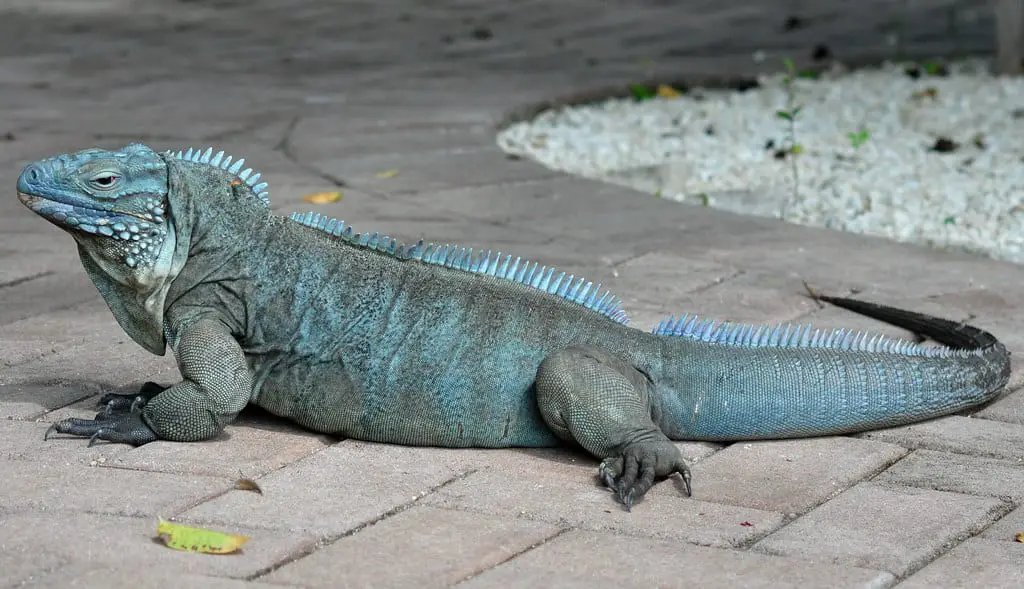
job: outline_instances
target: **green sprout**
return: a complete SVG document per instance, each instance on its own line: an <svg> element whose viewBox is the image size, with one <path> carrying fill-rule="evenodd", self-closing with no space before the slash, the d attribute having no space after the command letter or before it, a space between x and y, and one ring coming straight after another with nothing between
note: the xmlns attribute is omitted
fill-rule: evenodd
<svg viewBox="0 0 1024 589"><path fill-rule="evenodd" d="M866 128L862 126L856 132L852 131L847 133L847 136L851 144L855 149L859 149L870 137L870 133Z"/></svg>
<svg viewBox="0 0 1024 589"><path fill-rule="evenodd" d="M656 97L656 92L642 84L630 84L629 88L635 100L640 101L649 100Z"/></svg>

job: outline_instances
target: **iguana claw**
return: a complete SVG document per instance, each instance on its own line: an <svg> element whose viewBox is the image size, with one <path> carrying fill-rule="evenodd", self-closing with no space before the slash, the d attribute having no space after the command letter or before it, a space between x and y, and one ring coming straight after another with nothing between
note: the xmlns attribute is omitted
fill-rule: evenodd
<svg viewBox="0 0 1024 589"><path fill-rule="evenodd" d="M92 446L99 440L115 443L125 443L138 446L158 439L155 433L145 422L142 417L142 407L158 394L168 388L151 382L147 382L141 386L138 394L118 394L114 393L103 395L98 402L103 408L94 419L68 418L55 423L48 428L44 435L44 441L54 432L89 438L88 447Z"/></svg>
<svg viewBox="0 0 1024 589"><path fill-rule="evenodd" d="M105 408L102 413L97 415L96 419L100 419L100 416L109 417L119 413L130 412L134 411L134 406L138 404L143 405L148 402L154 397L165 390L169 387L152 382L146 382L141 385L138 393L132 394L110 393L102 395L97 403Z"/></svg>
<svg viewBox="0 0 1024 589"><path fill-rule="evenodd" d="M88 446L92 446L97 440L101 440L116 443L126 443L135 446L142 445L157 440L157 436L153 431L143 420L139 411L135 413L124 413L108 418L92 419L68 418L55 423L44 433L44 440L48 439L51 433L59 433L90 438Z"/></svg>
<svg viewBox="0 0 1024 589"><path fill-rule="evenodd" d="M646 443L642 442L628 446L621 455L607 458L599 466L599 474L605 485L615 492L618 499L629 512L634 504L641 499L654 484L656 476L669 476L677 472L681 475L687 496L692 494L690 470L672 444Z"/></svg>

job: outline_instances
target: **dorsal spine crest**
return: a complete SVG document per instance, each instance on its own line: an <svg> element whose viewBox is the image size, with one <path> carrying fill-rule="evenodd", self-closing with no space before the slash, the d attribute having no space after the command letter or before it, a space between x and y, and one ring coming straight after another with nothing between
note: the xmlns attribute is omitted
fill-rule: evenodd
<svg viewBox="0 0 1024 589"><path fill-rule="evenodd" d="M914 342L865 331L857 331L844 328L828 329L814 328L811 324L803 325L784 323L774 325L721 322L685 313L678 319L671 315L662 320L651 332L656 335L686 338L707 343L753 348L819 348L925 357L964 357L981 354L981 350L928 346Z"/></svg>
<svg viewBox="0 0 1024 589"><path fill-rule="evenodd" d="M413 260L427 264L436 265L511 281L549 293L597 312L619 323L628 323L626 312L620 308L622 302L607 290L601 293L601 284L594 285L583 278L557 271L554 267L543 266L511 255L489 250L479 250L474 255L474 249L450 244L424 243L423 239L413 244L403 244L388 236L377 233L356 233L341 220L312 212L303 213L294 212L288 218L307 227L320 230L352 245L378 251L403 260Z"/></svg>
<svg viewBox="0 0 1024 589"><path fill-rule="evenodd" d="M255 195L259 197L265 205L269 206L270 202L267 182L258 182L262 174L249 168L241 169L245 162L244 158L239 158L232 164L232 156L226 155L224 151L218 151L215 155L211 146L204 150L200 148L190 148L185 151L175 151L171 150L164 152L167 156L186 161L208 165L228 172L247 184Z"/></svg>

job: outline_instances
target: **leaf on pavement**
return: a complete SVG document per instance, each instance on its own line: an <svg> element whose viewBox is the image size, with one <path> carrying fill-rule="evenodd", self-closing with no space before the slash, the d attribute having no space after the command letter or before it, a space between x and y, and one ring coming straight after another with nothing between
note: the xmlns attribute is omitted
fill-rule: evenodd
<svg viewBox="0 0 1024 589"><path fill-rule="evenodd" d="M1015 535L1015 539L1017 542L1024 543L1024 532L1019 532Z"/></svg>
<svg viewBox="0 0 1024 589"><path fill-rule="evenodd" d="M235 489L240 490L247 491L251 491L261 495L263 494L262 490L256 482L250 479L240 478L235 483Z"/></svg>
<svg viewBox="0 0 1024 589"><path fill-rule="evenodd" d="M391 178L399 174L399 169L389 169L377 173L375 176L379 179L386 179Z"/></svg>
<svg viewBox="0 0 1024 589"><path fill-rule="evenodd" d="M246 536L224 533L206 529L189 527L164 520L158 516L157 534L163 541L166 546L178 550L208 554L225 554L237 551L250 539Z"/></svg>
<svg viewBox="0 0 1024 589"><path fill-rule="evenodd" d="M320 192L307 195L302 198L306 202L317 204L327 204L339 201L342 199L342 192L338 191L329 191L325 192Z"/></svg>
<svg viewBox="0 0 1024 589"><path fill-rule="evenodd" d="M657 96L668 99L672 99L679 98L682 94L677 90L671 86L666 84L661 84L657 87L656 92Z"/></svg>

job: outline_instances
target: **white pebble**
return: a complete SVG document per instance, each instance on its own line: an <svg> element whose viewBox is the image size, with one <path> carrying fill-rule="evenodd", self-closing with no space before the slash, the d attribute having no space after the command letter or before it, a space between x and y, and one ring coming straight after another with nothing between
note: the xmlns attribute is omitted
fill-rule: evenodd
<svg viewBox="0 0 1024 589"><path fill-rule="evenodd" d="M903 65L886 64L876 69L829 72L817 80L797 79L794 85L796 101L803 106L796 123L796 140L805 150L796 159L799 183L795 196L790 157L778 160L768 142L780 149L788 144L788 126L775 112L785 109L787 96L782 74L762 78L760 88L745 92L699 89L673 99L612 99L599 104L544 111L533 120L512 125L498 134L498 144L509 153L532 158L550 168L623 185L669 198L747 214L779 217L788 203L787 220L948 249L964 249L1019 263L1024 261L1024 77L996 77L989 74L987 62L973 60L950 64L950 76L907 77ZM959 147L948 154L931 150L941 136L955 141ZM848 135L864 128L870 136L857 148Z"/></svg>

